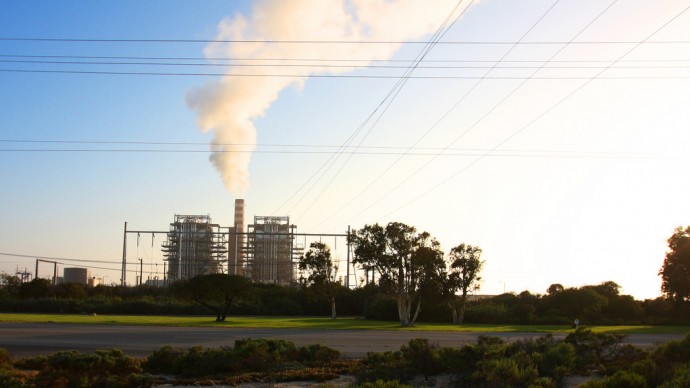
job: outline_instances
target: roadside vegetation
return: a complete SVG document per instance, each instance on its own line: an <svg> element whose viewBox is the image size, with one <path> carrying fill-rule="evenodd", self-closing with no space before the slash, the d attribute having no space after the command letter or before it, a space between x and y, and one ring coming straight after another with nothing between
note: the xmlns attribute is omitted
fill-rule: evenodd
<svg viewBox="0 0 690 388"><path fill-rule="evenodd" d="M163 318L132 319L131 323L150 324L180 324L209 325L225 314L228 325L242 325L243 317L281 317L286 320L293 319L296 325L309 317L332 317L332 307L330 298L314 298L309 287L251 284L241 298L236 299L227 311L218 312L195 302L190 298L173 293L174 288L101 286L88 287L73 283L51 286L46 279L37 279L27 283L13 283L14 276L3 275L5 284L0 289L0 313L18 313L13 319L22 321L21 314L56 314L97 315L83 320L104 323L125 323L122 318L108 320L107 316L140 315L144 316L159 315ZM640 301L619 293L619 288L615 282L610 281L600 284L569 288L554 284L543 294L535 294L525 291L518 294L509 293L481 299L469 297L466 303L463 324L452 324L457 315L442 296L428 296L412 328L434 324L464 327L475 324L510 325L552 325L570 327L576 318L584 325L690 325L690 307L686 301L681 303L662 298ZM339 317L327 325L338 326L341 320L352 321L348 317L365 318L349 323L362 327L370 325L364 320L371 320L377 328L400 326L396 299L382 291L380 285L370 284L353 290L338 286L336 296ZM174 319L181 323L167 322L166 316L189 317ZM63 319L56 316L48 319L57 322ZM266 320L268 325L275 321Z"/></svg>
<svg viewBox="0 0 690 388"><path fill-rule="evenodd" d="M288 341L273 339L238 339L233 347L211 348L192 347L183 349L166 346L141 359L127 356L114 349L85 354L74 351L64 351L50 355L14 359L6 350L0 350L0 387L148 387L158 384L209 386L224 384L259 383L266 384L294 381L309 381L326 386L328 381L344 376L350 376L352 383L361 387L433 386L438 383L462 387L559 387L576 378L586 388L613 387L690 387L690 337L666 343L654 349L643 349L622 343L624 336L617 334L596 333L580 328L561 340L548 334L540 338L510 342L494 337L480 337L476 342L458 347L439 347L423 338L413 339L399 350L380 353L371 352L362 360L341 359L338 351L320 345L298 346Z"/></svg>
<svg viewBox="0 0 690 388"><path fill-rule="evenodd" d="M301 273L298 283L291 285L253 283L245 278L224 274L208 274L175 282L168 287L86 286L74 283L51 284L50 280L39 278L24 283L14 275L0 274L0 312L103 315L214 316L218 324L243 316L300 317L328 316L336 323L338 317L359 317L373 321L397 322L400 327L413 328L422 325L445 323L466 326L470 324L528 325L572 325L576 322L583 325L690 325L690 319L690 251L690 227L678 227L668 241L669 251L660 270L662 297L641 301L621 293L621 287L613 281L575 287L554 283L541 293L523 292L489 296L478 295L483 264L482 248L463 243L453 247L446 256L439 242L427 232L418 232L413 226L392 222L384 226L376 224L352 231L348 238L354 250L353 262L363 269L360 286L351 289L342 285L327 244L313 243L295 267Z"/></svg>

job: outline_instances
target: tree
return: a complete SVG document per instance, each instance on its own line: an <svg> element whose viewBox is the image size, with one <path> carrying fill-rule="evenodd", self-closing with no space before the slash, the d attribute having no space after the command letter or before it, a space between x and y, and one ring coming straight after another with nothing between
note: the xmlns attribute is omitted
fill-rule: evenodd
<svg viewBox="0 0 690 388"><path fill-rule="evenodd" d="M25 299L34 299L45 298L49 297L52 286L51 280L40 278L35 278L31 281L26 283L22 283L20 286L19 293L20 298Z"/></svg>
<svg viewBox="0 0 690 388"><path fill-rule="evenodd" d="M14 275L3 273L0 276L0 297L17 298L19 294L21 283L20 278Z"/></svg>
<svg viewBox="0 0 690 388"><path fill-rule="evenodd" d="M421 307L421 296L420 291L432 282L424 283L431 278L431 268L440 261L432 259L443 255L439 243L426 232L418 234L414 227L398 222L390 222L385 228L377 224L371 225L365 225L362 229L353 231L348 237L348 241L355 246L354 252L355 256L353 262L361 265L365 268L378 272L380 276L379 283L383 289L394 295L396 299L399 319L402 326L412 326ZM416 314L412 317L412 308L416 304Z"/></svg>
<svg viewBox="0 0 690 388"><path fill-rule="evenodd" d="M331 319L336 319L336 292L339 285L337 281L337 274L338 268L331 259L331 253L330 249L326 244L319 242L312 242L309 249L299 260L298 267L300 271L306 272L307 276L306 280L311 290L315 292L317 295L321 295L329 300L331 307Z"/></svg>
<svg viewBox="0 0 690 388"><path fill-rule="evenodd" d="M673 234L668 240L669 250L666 254L664 262L659 272L662 279L661 289L668 299L678 303L690 301L690 226L684 228L680 226L675 229Z"/></svg>
<svg viewBox="0 0 690 388"><path fill-rule="evenodd" d="M554 283L549 286L547 290L547 294L550 295L557 294L555 293L561 292L565 289L563 285L559 283Z"/></svg>
<svg viewBox="0 0 690 388"><path fill-rule="evenodd" d="M241 276L224 274L209 274L205 275L199 275L189 279L177 281L171 285L172 294L178 297L190 300L214 312L216 316L216 321L225 321L226 317L229 313L232 306L240 299L249 295L252 284L250 280Z"/></svg>
<svg viewBox="0 0 690 388"><path fill-rule="evenodd" d="M463 324L466 307L467 295L469 290L478 289L481 279L479 275L483 265L483 261L479 260L483 251L478 247L463 243L451 249L449 256L450 261L449 265L448 280L449 308L451 307L453 314L453 323ZM460 296L455 295L457 291L460 291Z"/></svg>

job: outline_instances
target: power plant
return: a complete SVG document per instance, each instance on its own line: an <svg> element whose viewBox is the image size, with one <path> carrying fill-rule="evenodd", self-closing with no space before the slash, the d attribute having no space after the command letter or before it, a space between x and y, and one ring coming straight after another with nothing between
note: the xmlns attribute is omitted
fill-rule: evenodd
<svg viewBox="0 0 690 388"><path fill-rule="evenodd" d="M251 279L257 282L285 284L291 284L294 280L294 265L302 251L302 247L296 247L294 243L294 230L296 226L290 224L289 217L261 216L254 216L254 224L248 225L247 243L244 249L247 258L246 271Z"/></svg>
<svg viewBox="0 0 690 388"><path fill-rule="evenodd" d="M203 274L226 273L249 278L256 282L289 285L296 281L296 267L299 257L303 254L307 237L323 237L346 238L348 234L313 234L295 233L297 226L290 223L289 216L255 216L252 224L245 226L245 201L237 198L234 202L234 221L232 226L223 226L212 222L210 215L175 215L168 231L136 230L128 230L126 221L124 228L121 286L127 285L127 234L136 234L138 248L140 234L150 234L152 238L157 234L166 236L166 240L160 245L163 255L164 277L161 283L156 276L152 284L158 285L191 278ZM138 257L138 274L136 285L143 284L144 260ZM349 248L348 246L345 280L349 285ZM296 243L297 236L304 237L304 243Z"/></svg>
<svg viewBox="0 0 690 388"><path fill-rule="evenodd" d="M175 215L175 220L170 225L170 230L167 234L167 241L161 246L168 264L167 278L171 281L190 278L202 274L210 274L220 272L222 264L227 258L227 233L221 233L219 224L213 224L209 215Z"/></svg>

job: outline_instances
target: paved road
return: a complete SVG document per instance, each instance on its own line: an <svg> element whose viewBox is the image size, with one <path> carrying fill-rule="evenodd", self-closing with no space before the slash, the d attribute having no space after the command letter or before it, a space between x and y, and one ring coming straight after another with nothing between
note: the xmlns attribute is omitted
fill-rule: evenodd
<svg viewBox="0 0 690 388"><path fill-rule="evenodd" d="M501 337L508 340L540 337L544 334L528 333L474 333L440 332L324 330L221 328L86 325L58 324L22 324L0 323L0 348L5 348L17 357L52 353L62 350L74 349L84 352L92 352L96 350L117 348L132 356L145 356L165 345L176 347L188 347L196 345L210 347L233 346L235 339L254 338L276 338L292 341L298 345L321 344L339 350L344 357L357 358L364 357L368 351L376 351L397 350L412 338L423 337L438 345L456 347L466 343L473 342L482 334ZM647 335L635 334L628 337L626 341L635 345L645 347L652 346L673 339L681 339L684 335Z"/></svg>

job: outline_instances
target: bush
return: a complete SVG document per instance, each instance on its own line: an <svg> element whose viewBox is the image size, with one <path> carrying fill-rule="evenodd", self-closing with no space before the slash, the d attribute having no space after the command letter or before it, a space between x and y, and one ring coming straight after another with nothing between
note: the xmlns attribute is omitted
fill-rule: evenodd
<svg viewBox="0 0 690 388"><path fill-rule="evenodd" d="M504 305L490 302L480 302L476 303L472 303L468 304L465 314L465 322L472 323L499 323L504 322L507 314L507 309Z"/></svg>
<svg viewBox="0 0 690 388"><path fill-rule="evenodd" d="M539 373L531 358L524 353L520 353L508 358L498 358L481 361L477 364L477 370L472 374L472 378L477 384L482 386L501 387L529 386L539 379Z"/></svg>
<svg viewBox="0 0 690 388"><path fill-rule="evenodd" d="M618 371L612 376L599 380L593 380L586 383L581 386L583 388L645 388L648 386L645 378L634 373L623 371Z"/></svg>
<svg viewBox="0 0 690 388"><path fill-rule="evenodd" d="M438 373L440 370L438 361L439 357L437 351L437 347L430 345L427 339L420 338L416 338L409 341L408 345L401 346L401 352L403 360L407 363L407 367L414 373L422 374L426 381L432 375Z"/></svg>
<svg viewBox="0 0 690 388"><path fill-rule="evenodd" d="M138 381L139 386L149 386L153 385L153 379L140 375L141 369L138 361L133 358L126 356L119 350L99 350L92 354L85 354L75 351L65 351L56 353L48 357L46 368L39 371L35 379L35 386L66 387L97 387L101 386L114 387L129 387L129 379L134 379Z"/></svg>
<svg viewBox="0 0 690 388"><path fill-rule="evenodd" d="M405 363L399 351L394 352L388 351L383 353L369 352L364 360L364 368L358 371L356 379L360 382L374 382L378 380L391 381L406 381L410 376Z"/></svg>
<svg viewBox="0 0 690 388"><path fill-rule="evenodd" d="M600 370L605 369L605 364L615 359L618 354L620 345L624 336L617 334L609 334L595 333L588 329L580 328L574 332L565 337L565 342L574 346L577 357L576 356L575 368L581 372L586 372L591 369Z"/></svg>
<svg viewBox="0 0 690 388"><path fill-rule="evenodd" d="M400 383L398 380L380 380L380 379L373 382L366 382L359 385L360 388L411 388L413 386Z"/></svg>
<svg viewBox="0 0 690 388"><path fill-rule="evenodd" d="M340 352L334 349L318 344L313 344L299 348L298 361L307 363L316 364L321 364L331 362L338 359L340 356Z"/></svg>

